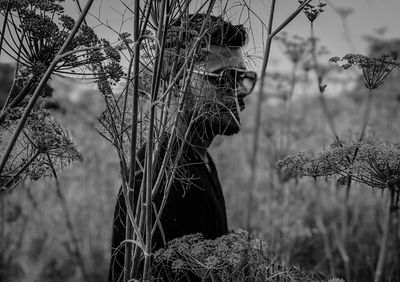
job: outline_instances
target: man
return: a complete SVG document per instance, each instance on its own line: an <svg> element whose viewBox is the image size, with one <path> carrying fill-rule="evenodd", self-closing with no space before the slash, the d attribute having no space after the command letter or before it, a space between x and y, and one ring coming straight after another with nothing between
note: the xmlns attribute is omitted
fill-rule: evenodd
<svg viewBox="0 0 400 282"><path fill-rule="evenodd" d="M217 17L200 14L190 17L188 27L198 33L204 20L208 19L205 46L201 46L197 61L192 71L191 80L184 99L183 106L179 111L180 116L177 121L176 141L172 145L172 159L176 158L178 149L183 150L178 163L181 170L176 175L169 190L167 201L160 218L163 233L159 229L152 238L153 251L165 247L165 243L175 238L194 233L202 233L205 239L214 239L228 232L225 203L215 166L207 150L216 135L230 135L238 133L240 129L240 121L239 112L245 108L244 99L253 90L256 80L256 73L245 70L240 48L246 43L246 32L242 25L235 26ZM125 238L125 216L126 208L123 196L120 191L117 203L114 219L112 247L113 248L109 275L109 281L122 281L124 260L124 247L121 243ZM168 181L164 180L161 187L153 201L159 210ZM142 171L136 176L135 193L139 190L142 179ZM167 147L167 142L161 142L161 156L165 154ZM144 149L138 152L139 161L143 159ZM182 45L191 40L186 36ZM180 21L174 26L181 26ZM156 169L161 169L159 164Z"/></svg>

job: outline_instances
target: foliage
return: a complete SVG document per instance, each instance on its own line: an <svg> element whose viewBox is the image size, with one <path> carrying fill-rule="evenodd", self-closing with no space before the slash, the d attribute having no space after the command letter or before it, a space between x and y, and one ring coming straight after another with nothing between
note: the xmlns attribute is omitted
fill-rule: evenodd
<svg viewBox="0 0 400 282"><path fill-rule="evenodd" d="M23 67L25 76L41 77L56 55L75 25L75 20L71 17L65 14L62 4L62 0L23 1L15 0L10 1L6 0L0 0L0 12L3 16L6 12L8 2L12 3L9 9L9 19L5 23L8 27L10 39L5 39L5 45L2 50L8 54ZM73 53L60 60L55 70L55 73L74 73L77 68L101 62L108 58L112 59L110 64L118 63L120 58L117 56L109 56L111 52L106 52L105 56L97 50L78 55ZM82 25L78 33L69 45L65 51L68 52L79 48L100 46L107 50L111 48L109 42L105 40L100 40L91 28L86 25ZM114 76L118 73L110 72L109 74ZM120 75L113 78L118 81Z"/></svg>
<svg viewBox="0 0 400 282"><path fill-rule="evenodd" d="M15 1L1 0L0 5L0 13L8 18L4 23L8 32L8 37L3 37L4 43L0 50L10 55L18 63L18 70L15 76L14 81L0 115L0 126L3 131L8 133L3 136L3 145L0 151L5 152L5 145L10 142L12 134L23 114L40 80L52 62L74 27L76 21L64 13L62 2L57 0L35 1ZM57 169L74 160L78 159L78 155L67 132L56 122L45 108L47 101L52 94L50 87L45 87L40 97L33 107L33 111L28 118L23 135L19 137L16 145L8 158L8 162L2 170L0 182L3 190L11 189L28 175L36 179L42 176L52 174L52 168ZM107 40L100 40L91 28L83 24L76 35L67 47L66 51L67 55L61 58L54 70L54 74L75 75L83 74L87 77L93 77L94 81L113 82L118 82L123 73L120 64L120 56ZM103 65L100 72L99 64Z"/></svg>
<svg viewBox="0 0 400 282"><path fill-rule="evenodd" d="M390 58L389 55L383 55L379 58L374 58L358 54L357 55L351 54L347 54L341 59L338 57L334 57L330 59L330 62L337 63L341 63L340 68L347 69L353 66L356 66L362 70L365 82L365 86L370 90L378 88L384 81L393 70L400 68L400 59L394 58Z"/></svg>
<svg viewBox="0 0 400 282"><path fill-rule="evenodd" d="M327 130L314 99L305 97L293 99L291 127L286 126L282 103L271 98L277 91L270 86L268 95L263 95L262 150L262 163L259 169L268 177L256 183L254 210L255 229L266 242L258 241L241 229L215 240L206 240L197 234L173 240L166 250L159 251L155 256L158 274L178 279L190 272L206 279L229 277L239 281L244 277L270 277L281 278L285 281L320 281L316 274L305 272L288 265L293 263L342 277L346 276L342 255L347 252L353 278L359 281L370 281L380 247L379 241L382 231L382 201L375 192L364 189L364 185L399 193L399 145L390 143L346 142L340 141L315 153L300 153L286 157L277 164L280 171L276 171L273 164L288 153L306 149L312 150L329 142ZM89 169L76 162L73 170L58 171L81 156L73 146L71 134L58 124L45 108L52 91L46 89L37 103L16 146L0 182L9 189L19 183L21 189L16 189L10 197L0 199L0 236L0 278L22 280L24 276L41 281L76 281L83 276L78 269L73 240L68 235L71 227L78 236L78 241L91 281L100 281L105 279L109 249L111 218L115 194L120 182L117 156L109 157L113 150L100 142L90 130L80 130L86 145L82 150L88 154L82 157ZM0 148L1 153L28 102L33 89L73 27L75 20L63 13L62 1L0 0L0 14L4 16L8 6L11 14L7 23L18 45L13 46L12 40L5 42L1 51L7 52L18 62L20 67L7 105L2 112ZM55 70L58 74L89 77L98 84L108 108L100 120L104 125L100 131L119 151L120 163L128 162L131 138L129 134L134 120L132 98L137 94L128 82L126 96L115 94L112 86L124 75L119 62L133 44L128 33L118 35L127 43L114 48L108 41L98 39L96 34L84 24L67 50L73 52L61 60ZM243 226L243 199L248 187L248 151L250 124L249 115L244 112L242 135L225 142L215 153L221 157L217 161L227 200L229 220L232 226ZM148 63L139 73L140 110L138 144L145 142L149 118L145 113L149 107L155 105L158 113L168 110L167 100L157 100L149 103L157 67L153 59L158 50L154 38L162 34L142 28L146 37L141 46L141 58ZM381 85L386 77L398 66L398 60L386 56L376 59L360 55L347 55L345 60L337 58L332 60L345 67L348 62L362 69L367 87L373 89ZM164 83L160 89L166 89L170 80L183 65L185 80L191 76L186 73L185 60L200 34L194 29L175 27L169 30L165 46L174 46L174 40L183 34L188 37L186 50L167 50L167 55L174 53L162 69L161 75ZM372 124L383 138L397 140L396 124L398 124L397 102L387 97L398 93L394 85L386 82L375 109L380 112L372 117ZM359 105L348 97L351 93L343 93L338 98L326 99L334 116L344 128L342 132L353 130L356 120L351 113L358 112ZM398 236L391 236L385 268L386 277L397 277L399 272ZM286 37L282 41L292 62L303 61L308 51L304 39L293 43ZM342 184L349 184L349 179L358 182L346 198L331 182L300 179L299 175L325 179L336 178ZM61 210L60 198L51 183L44 184L42 177L53 175L52 167L56 169L68 210ZM303 12L312 23L324 9L323 4L307 5ZM82 116L75 115L71 124L77 128ZM394 125L388 125L382 114L392 118ZM92 160L91 150L99 150L99 156ZM73 220L70 226L65 222L69 212ZM382 100L394 108L389 113ZM114 158L112 169L104 163ZM58 114L62 116L66 108L61 105ZM275 257L273 252L284 258L285 263ZM170 66L179 58L171 74ZM174 90L183 89L182 85L174 85ZM162 30L160 22L152 28ZM281 146L285 138L293 141ZM37 27L45 28L45 32L38 32ZM70 106L82 109L80 103ZM342 203L347 203L350 209L344 209ZM341 278L329 282L344 282ZM84 97L79 90L76 97ZM39 182L30 182L27 176ZM356 92L364 94L358 86ZM118 143L121 137L124 145Z"/></svg>
<svg viewBox="0 0 400 282"><path fill-rule="evenodd" d="M277 167L287 174L297 176L309 176L316 177L337 175L338 180L341 184L345 184L350 174L354 180L367 185L373 188L389 189L399 194L398 188L400 184L400 149L399 145L382 143L383 144L373 144L362 142L339 142L341 143L331 145L327 150L314 154L300 153L295 155L289 156L282 160L277 162Z"/></svg>
<svg viewBox="0 0 400 282"><path fill-rule="evenodd" d="M245 230L239 229L213 240L205 240L201 234L187 235L169 242L167 248L157 251L155 255L155 269L161 277L183 277L193 274L203 280L219 281L267 281L270 279L277 279L280 281L328 281L321 274L302 271L296 267L287 265L274 256L268 249L266 242L253 238ZM168 273L172 271L175 273Z"/></svg>

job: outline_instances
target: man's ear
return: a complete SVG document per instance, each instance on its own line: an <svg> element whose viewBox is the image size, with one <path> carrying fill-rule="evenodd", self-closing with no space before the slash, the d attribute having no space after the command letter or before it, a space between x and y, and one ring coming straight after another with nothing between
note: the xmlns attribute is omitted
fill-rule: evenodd
<svg viewBox="0 0 400 282"><path fill-rule="evenodd" d="M44 106L51 110L57 121L61 124L65 122L69 124L73 124L77 122L86 122L93 125L97 120L97 119L105 109L106 105L103 97L93 84L84 83L83 81L75 79L57 76L53 76L51 80L49 81L48 86L53 89L51 97L47 98Z"/></svg>

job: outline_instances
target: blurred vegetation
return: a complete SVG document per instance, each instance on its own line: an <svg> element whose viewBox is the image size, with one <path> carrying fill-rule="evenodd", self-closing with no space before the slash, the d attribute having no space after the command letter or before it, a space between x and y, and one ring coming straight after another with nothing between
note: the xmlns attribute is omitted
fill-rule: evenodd
<svg viewBox="0 0 400 282"><path fill-rule="evenodd" d="M335 178L314 179L305 177L294 179L288 178L275 170L275 162L290 154L295 154L301 151L313 153L331 144L334 140L316 95L295 96L291 108L293 120L290 133L292 142L288 148L284 146L285 132L285 99L279 99L273 89L266 89L263 116L263 135L256 200L253 220L260 238L264 239L274 251L288 263L298 264L337 277L345 277L343 257L348 256L352 281L372 281L378 256L386 206L384 197L380 190L372 190L364 185L356 184L350 192L347 213L348 227L344 238L342 234L341 221L345 214L346 186L336 184ZM246 175L248 175L248 156L250 139L251 119L246 118L243 122L242 133L231 138L224 138L222 144L213 150L222 183L225 191L229 220L232 228L243 226L244 220L243 215L245 208L241 202L246 193ZM390 142L398 144L399 128L399 83L400 73L396 72L377 90L365 139L377 142ZM337 125L338 135L345 140L354 140L363 121L363 110L368 91L364 84L363 78L359 77L353 89L325 99ZM398 225L390 239L384 272L386 280L400 277L400 265L399 230ZM400 45L398 40L389 41L377 40L372 42L370 55L378 57L382 52L387 53L400 51ZM315 84L307 85L307 94L315 93ZM255 104L249 104L245 114L250 116Z"/></svg>
<svg viewBox="0 0 400 282"><path fill-rule="evenodd" d="M310 152L331 142L332 138L317 98L312 95L295 96L292 111L291 142L289 148L282 147L282 134L286 134L285 128L285 102L273 88L267 88L265 92L260 162L253 221L256 237L263 239L272 251L287 263L301 266L314 271L337 277L345 277L341 251L345 244L351 267L352 281L371 281L376 264L382 230L382 218L384 211L384 200L380 192L369 189L362 185L355 185L350 194L349 203L347 237L342 239L339 233L346 190L331 179L314 180L309 178L287 179L276 170L275 163L289 154L304 151ZM66 222L66 217L52 179L42 179L38 181L26 180L10 195L1 199L0 281L80 281L81 274L76 264L72 240ZM112 220L115 197L120 183L117 157L109 145L92 131L83 130L76 133L84 141L80 143L83 160L64 170L60 176L61 192L66 201L90 281L105 281L108 266ZM253 97L248 97L247 108L243 115L242 132L236 136L219 138L213 143L212 154L216 162L226 198L230 228L235 229L244 225L245 204L249 160L252 112L255 106ZM400 105L400 86L397 82L400 77L400 73L395 73L377 91L370 124L367 130L367 138L398 143L400 115L398 109ZM365 99L367 88L357 86L363 84L361 77L354 90L327 99L331 111L339 127L339 135L352 137L362 120L360 105ZM391 237L385 270L387 279L400 276L400 255L399 232L397 228L397 233ZM372 44L370 52L378 52L383 49ZM400 50L400 44L394 44L391 50ZM385 46L386 42L377 41L378 46ZM1 65L2 69L10 70L11 66ZM8 84L0 84L4 88Z"/></svg>

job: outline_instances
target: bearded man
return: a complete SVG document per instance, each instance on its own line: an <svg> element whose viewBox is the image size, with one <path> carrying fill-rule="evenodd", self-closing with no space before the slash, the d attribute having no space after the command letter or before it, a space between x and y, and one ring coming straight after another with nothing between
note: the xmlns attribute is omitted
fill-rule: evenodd
<svg viewBox="0 0 400 282"><path fill-rule="evenodd" d="M162 201L165 189L169 189L168 197L160 218L162 230L156 231L152 239L153 251L165 247L166 242L181 236L196 233L202 233L205 239L214 239L228 233L227 218L224 197L213 160L207 151L216 135L232 135L238 133L240 129L240 121L239 112L245 108L244 98L253 90L257 77L255 72L247 71L244 64L241 49L245 45L247 37L246 31L242 25L234 25L218 17L197 14L189 17L186 27L199 33L203 21L207 20L205 39L206 44L200 48L195 65L191 72L191 78L184 101L180 100L179 117L176 123L176 138L173 144L161 143L161 156L172 146L184 151L180 153L179 166L182 170L181 177L174 178L171 185L167 188L168 181L163 181L159 190L152 201L158 209ZM122 281L123 277L124 258L125 222L126 207L123 194L119 192L114 218L112 245L112 255L109 274L109 281ZM136 175L134 191L139 191L142 179L142 174L140 170ZM144 158L144 149L138 151L138 158L141 162ZM174 42L171 44L184 44L191 39L185 36L182 42ZM177 156L176 150L172 149L172 159ZM174 23L174 26L183 26L180 21ZM137 192L134 200L138 199ZM160 169L161 164L155 168Z"/></svg>

